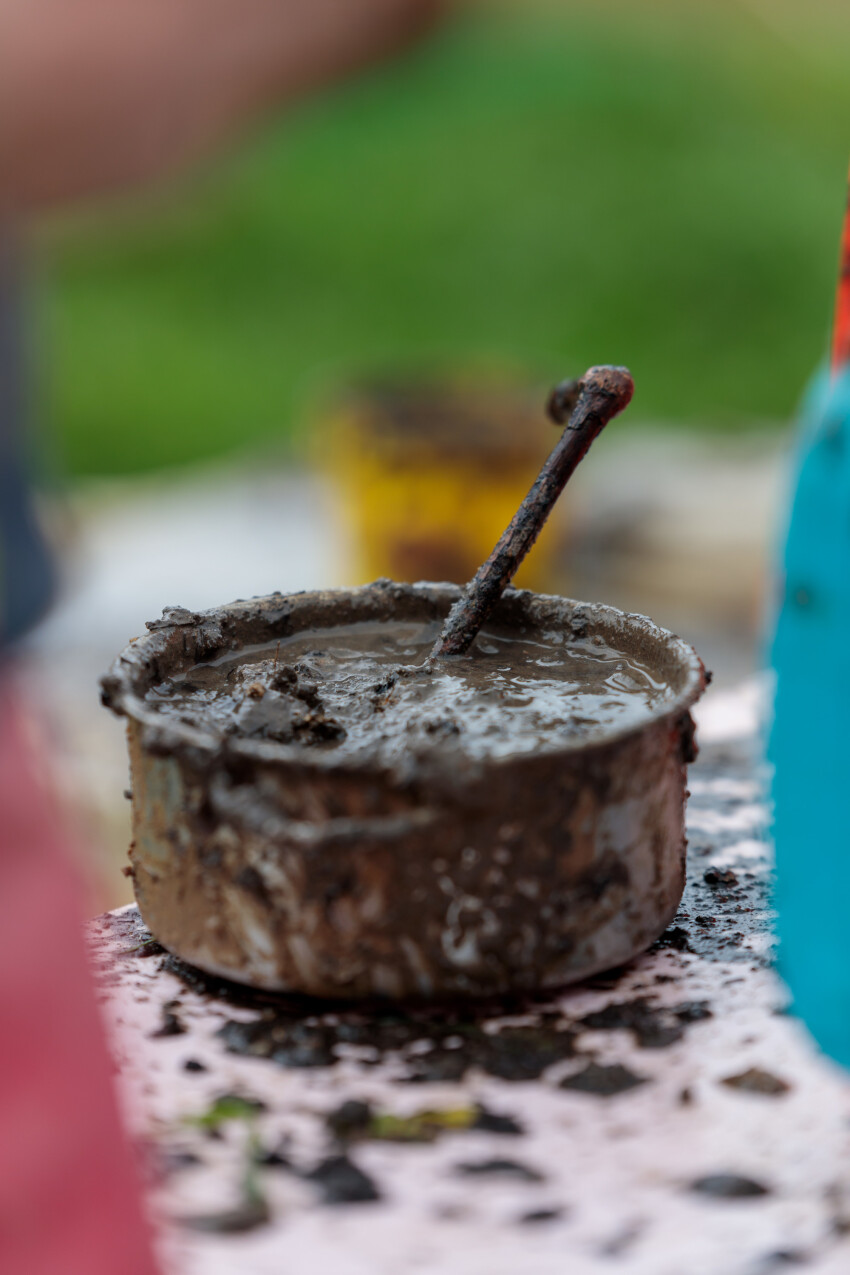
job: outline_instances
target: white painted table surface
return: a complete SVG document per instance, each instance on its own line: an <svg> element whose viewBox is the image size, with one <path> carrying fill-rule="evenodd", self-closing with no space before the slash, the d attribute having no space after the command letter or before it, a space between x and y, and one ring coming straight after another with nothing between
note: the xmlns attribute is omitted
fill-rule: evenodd
<svg viewBox="0 0 850 1275"><path fill-rule="evenodd" d="M89 935L130 1128L142 1146L165 1271L182 1275L405 1275L619 1275L760 1275L792 1268L823 1275L850 1271L850 1082L817 1052L801 1026L784 1012L785 992L770 966L772 950L766 800L758 740L756 687L707 699L701 717L703 756L691 772L689 883L674 935L693 950L661 946L612 977L574 988L512 1013L508 1023L532 1022L544 1003L575 1031L575 1054L532 1081L509 1081L473 1068L460 1083L408 1083L398 1055L368 1065L343 1046L335 1064L298 1069L231 1053L217 1034L225 1022L256 1020L264 1012L189 986L142 946L146 931L133 907L94 920ZM379 1201L329 1205L307 1174L328 1156L340 1153L324 1118L347 1099L365 1100L382 1116L479 1106L514 1120L524 1131L513 1136L483 1131L446 1132L428 1145L369 1140L349 1144L346 1153L380 1191ZM684 1023L681 1038L659 1048L641 1047L633 1031L582 1026L588 1014L643 998L651 1020L676 1027L696 1001L712 1015ZM186 1219L227 1215L240 1201L252 1147L284 1150L288 1165L260 1167L252 1174L269 1219L239 1233L204 1233ZM646 1082L611 1096L559 1088L558 1081L584 1069L591 1058L601 1065L619 1064ZM256 1118L227 1120L215 1138L193 1123L221 1095L235 1093L264 1104ZM723 1199L692 1189L695 1181L717 1174L735 1175L765 1187L765 1194ZM782 1093L749 1092L722 1082L756 1067L789 1085ZM459 1166L496 1160L521 1165L540 1180L462 1171ZM734 869L739 886L705 883L709 868ZM154 1035L173 1012L181 1034ZM499 1029L490 1010L484 1029Z"/></svg>

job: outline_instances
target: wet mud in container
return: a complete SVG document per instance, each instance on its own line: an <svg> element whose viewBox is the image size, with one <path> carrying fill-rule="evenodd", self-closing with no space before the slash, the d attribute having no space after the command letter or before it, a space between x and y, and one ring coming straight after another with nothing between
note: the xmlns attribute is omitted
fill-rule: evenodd
<svg viewBox="0 0 850 1275"><path fill-rule="evenodd" d="M567 653L594 643L641 668L662 693L635 718L607 721L572 733L546 733L521 751L459 748L456 741L417 752L360 751L337 743L336 724L312 709L298 720L318 734L311 748L300 738L213 728L202 714L167 711L169 690L191 675L273 651L269 677L287 680L287 648L302 637L322 650L322 637L344 626L407 625L437 632L460 591L454 586L379 582L355 590L265 596L196 615L174 607L123 652L102 684L104 703L127 720L133 795L132 874L142 916L158 940L175 954L205 971L260 988L338 998L430 998L486 996L562 985L622 963L646 948L672 921L684 889L686 768L694 753L691 708L705 688L704 668L693 648L645 619L604 606L508 589L487 625L495 640L554 641ZM264 684L243 678L233 697L260 719ZM310 708L312 690L294 687Z"/></svg>

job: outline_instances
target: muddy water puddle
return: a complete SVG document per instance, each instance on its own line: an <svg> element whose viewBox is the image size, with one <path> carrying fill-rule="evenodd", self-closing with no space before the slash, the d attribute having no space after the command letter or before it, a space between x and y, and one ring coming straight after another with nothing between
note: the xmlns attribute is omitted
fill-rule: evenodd
<svg viewBox="0 0 850 1275"><path fill-rule="evenodd" d="M212 732L333 751L342 761L390 764L405 756L452 751L469 758L505 757L597 739L616 730L640 725L673 694L645 664L615 649L598 636L577 639L554 630L522 635L484 632L468 655L433 661L427 658L440 628L437 623L367 622L306 632L280 642L246 649L195 667L151 689L146 702L163 715Z"/></svg>

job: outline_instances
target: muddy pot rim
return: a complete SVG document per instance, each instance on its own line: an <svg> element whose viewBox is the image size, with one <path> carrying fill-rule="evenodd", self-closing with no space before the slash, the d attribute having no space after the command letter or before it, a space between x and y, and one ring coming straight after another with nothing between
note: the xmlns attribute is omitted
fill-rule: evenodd
<svg viewBox="0 0 850 1275"><path fill-rule="evenodd" d="M376 775L398 770L387 763L337 759L332 751L311 750L301 745L228 736L164 717L145 702L146 691L176 673L245 648L292 637L304 631L383 619L414 618L395 614L401 604L422 609L421 621L442 619L463 590L450 583L419 582L410 584L381 579L358 587L271 594L233 602L198 612L175 606L165 607L161 619L147 622L148 634L131 640L100 682L103 705L142 726L146 748L162 756L177 755L202 764L224 756L269 764L278 763L307 772L336 772ZM536 751L535 756L572 758L591 755L640 734L664 718L678 723L702 695L708 681L702 660L690 644L642 614L625 612L610 605L509 588L493 613L490 625L508 630L523 623L561 627L578 639L598 631L611 641L622 635L633 648L645 643L656 666L666 662L673 677L663 677L668 686L677 681L672 697L651 708L634 724L606 729L593 739L570 738ZM481 759L488 770L517 764L519 753Z"/></svg>

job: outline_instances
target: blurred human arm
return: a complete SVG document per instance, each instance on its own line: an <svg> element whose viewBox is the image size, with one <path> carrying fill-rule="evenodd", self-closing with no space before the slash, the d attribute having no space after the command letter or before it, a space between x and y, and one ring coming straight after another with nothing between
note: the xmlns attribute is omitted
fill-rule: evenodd
<svg viewBox="0 0 850 1275"><path fill-rule="evenodd" d="M228 139L250 118L401 47L428 26L442 6L441 0L0 0L0 215L21 215L44 207L150 181L176 170Z"/></svg>

